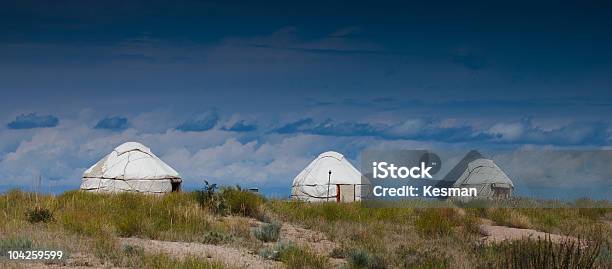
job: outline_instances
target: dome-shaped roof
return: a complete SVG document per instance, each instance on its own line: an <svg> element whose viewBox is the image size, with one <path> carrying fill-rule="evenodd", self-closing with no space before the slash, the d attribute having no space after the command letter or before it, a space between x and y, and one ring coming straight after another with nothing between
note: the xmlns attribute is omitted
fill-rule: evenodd
<svg viewBox="0 0 612 269"><path fill-rule="evenodd" d="M137 150L147 154L152 155L151 149L142 144L138 142L126 142L114 148L114 152L115 150L119 156L120 155L126 152L133 151Z"/></svg>
<svg viewBox="0 0 612 269"><path fill-rule="evenodd" d="M492 160L484 158L479 158L468 163L467 168L464 172L454 184L456 186L468 185L491 184L505 184L509 186L514 187L513 183L503 171Z"/></svg>
<svg viewBox="0 0 612 269"><path fill-rule="evenodd" d="M117 147L110 153L84 172L83 178L119 179L122 180L148 180L171 179L175 181L180 181L180 174L153 154L149 148L138 142L126 142Z"/></svg>
<svg viewBox="0 0 612 269"><path fill-rule="evenodd" d="M344 157L343 155L337 152L333 151L328 151L320 154L317 158L318 159L326 157L330 157L334 158L338 160L342 160Z"/></svg>

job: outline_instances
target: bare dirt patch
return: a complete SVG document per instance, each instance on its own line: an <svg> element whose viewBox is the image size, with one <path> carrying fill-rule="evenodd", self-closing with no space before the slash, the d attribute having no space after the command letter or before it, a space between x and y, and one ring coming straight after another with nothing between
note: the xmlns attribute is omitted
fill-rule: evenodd
<svg viewBox="0 0 612 269"><path fill-rule="evenodd" d="M554 234L547 233L530 229L526 229L512 228L504 226L499 226L488 224L483 224L479 226L480 232L482 234L485 236L482 240L485 244L501 242L505 240L519 240L525 238L538 239L538 237L542 239L549 238L553 242L557 243L562 242L569 240L574 241L580 241L576 237Z"/></svg>
<svg viewBox="0 0 612 269"><path fill-rule="evenodd" d="M147 252L155 253L164 252L174 257L178 257L182 258L191 255L202 257L206 257L214 261L220 262L230 267L239 268L282 268L282 263L264 259L258 255L252 253L245 249L232 248L227 246L204 244L198 243L176 242L154 240L134 238L119 238L121 244L126 245L140 246Z"/></svg>

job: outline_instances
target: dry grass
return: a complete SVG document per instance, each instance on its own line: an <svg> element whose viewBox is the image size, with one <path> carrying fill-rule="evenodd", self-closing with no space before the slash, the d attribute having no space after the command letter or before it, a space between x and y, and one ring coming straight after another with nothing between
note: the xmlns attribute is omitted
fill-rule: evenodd
<svg viewBox="0 0 612 269"><path fill-rule="evenodd" d="M163 196L150 196L135 194L97 194L73 191L54 197L14 191L0 195L0 239L17 238L33 245L64 250L69 253L83 252L96 258L105 266L118 266L138 268L221 268L219 264L195 257L179 260L163 255L150 255L136 248L121 248L116 238L129 236L170 241L199 242L246 247L257 252L265 245L253 235L253 218L291 222L323 233L338 246L333 255L349 260L348 266L359 268L471 268L483 266L482 258L494 252L499 256L502 252L476 244L480 237L478 233L479 218L488 218L502 225L570 235L591 240L598 238L609 243L612 234L610 226L601 221L611 219L611 208L504 209L500 208L478 209L442 208L366 208L357 203L348 204L322 203L315 204L275 200L266 201L259 196L232 188L222 196L228 213L236 216L224 217L200 205L195 193L174 193ZM295 245L278 258L291 268L325 268L329 260L315 250ZM612 258L607 244L600 249L598 262L603 266L610 265ZM0 244L16 244L14 240Z"/></svg>
<svg viewBox="0 0 612 269"><path fill-rule="evenodd" d="M226 221L212 214L198 205L194 193L174 193L163 196L152 196L128 193L118 194L98 194L75 191L67 192L57 197L36 195L15 190L0 196L0 238L27 235L26 240L30 240L37 246L65 250L69 253L86 252L96 256L101 260L114 265L142 268L146 264L145 268L169 268L172 262L183 263L176 260L143 256L133 257L122 252L117 243L116 237L138 237L172 241L200 242L207 240L215 240L219 243L228 243L235 239L239 241L249 241L254 240L246 223L237 221ZM202 263L193 259L178 268L219 268L211 262ZM160 264L167 264L169 267L155 267Z"/></svg>
<svg viewBox="0 0 612 269"><path fill-rule="evenodd" d="M532 228L547 227L549 231L559 230L570 231L583 238L595 229L605 238L609 236L609 228L605 229L602 222L598 220L599 216L605 216L611 209L600 209L586 210L574 208L552 209L509 209L499 208L477 209L443 208L363 208L358 203L348 204L324 203L314 204L283 201L270 201L266 204L270 214L282 220L296 223L326 233L329 238L342 246L331 254L349 259L351 266L357 268L390 267L395 268L470 268L482 266L481 256L487 251L477 247L479 238L479 217L490 218L499 224L520 228Z"/></svg>
<svg viewBox="0 0 612 269"><path fill-rule="evenodd" d="M301 247L290 242L280 242L261 250L260 255L266 258L281 261L290 269L306 269L329 268L328 257L321 256L312 250L306 247Z"/></svg>

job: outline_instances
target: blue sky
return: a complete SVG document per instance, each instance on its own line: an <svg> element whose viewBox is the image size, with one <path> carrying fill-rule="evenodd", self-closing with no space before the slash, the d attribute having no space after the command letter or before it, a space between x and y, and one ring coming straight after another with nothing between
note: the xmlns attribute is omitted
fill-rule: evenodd
<svg viewBox="0 0 612 269"><path fill-rule="evenodd" d="M31 187L40 175L50 187L62 189L77 188L83 170L119 144L128 140L142 141L185 176L187 186L196 187L205 178L222 183L261 186L283 192L296 174L321 151L334 150L342 152L357 164L360 151L370 148L488 147L605 148L611 144L612 84L612 20L610 3L545 3L433 2L426 4L379 1L367 4L348 2L277 2L242 4L225 1L203 3L187 1L172 5L155 1L70 1L62 2L19 1L14 3L0 3L0 121L0 186Z"/></svg>

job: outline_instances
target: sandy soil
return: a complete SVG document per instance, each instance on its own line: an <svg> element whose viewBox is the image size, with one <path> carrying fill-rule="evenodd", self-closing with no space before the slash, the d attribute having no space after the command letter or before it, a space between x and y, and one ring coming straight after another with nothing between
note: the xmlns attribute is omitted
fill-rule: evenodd
<svg viewBox="0 0 612 269"><path fill-rule="evenodd" d="M483 224L479 227L481 234L486 236L481 240L486 244L491 243L495 243L500 242L506 240L519 240L523 238L528 238L537 239L538 237L544 239L549 236L552 242L560 242L568 240L574 240L578 241L578 238L574 237L554 234L547 233L530 229L524 229L512 228L504 226L499 226L488 224Z"/></svg>
<svg viewBox="0 0 612 269"><path fill-rule="evenodd" d="M239 249L226 246L196 243L176 242L154 240L134 238L120 238L121 243L125 245L136 245L144 248L148 252L162 252L167 253L175 257L184 257L188 255L193 255L202 257L206 257L212 260L221 262L231 267L240 268L282 268L282 263L264 259L258 255L251 253L245 249Z"/></svg>

